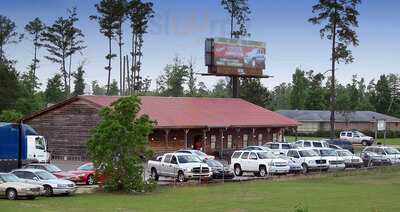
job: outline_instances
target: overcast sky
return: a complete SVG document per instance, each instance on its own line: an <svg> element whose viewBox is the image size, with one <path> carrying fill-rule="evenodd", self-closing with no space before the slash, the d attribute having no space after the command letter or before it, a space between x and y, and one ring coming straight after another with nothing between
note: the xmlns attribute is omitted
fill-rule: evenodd
<svg viewBox="0 0 400 212"><path fill-rule="evenodd" d="M249 0L251 12L249 27L251 39L265 42L267 46L267 65L264 73L275 77L262 80L263 84L271 88L283 82L291 82L291 76L296 67L300 67L306 70L312 69L316 72L324 72L330 68L330 59L329 41L320 39L319 27L306 22L312 16L311 7L318 1L314 0ZM142 76L150 76L153 80L153 88L155 83L155 78L161 74L166 64L171 63L174 56L178 55L188 59L193 58L196 62L196 72L207 72L204 63L204 40L208 37L229 37L229 16L220 5L220 0L153 0L156 17L150 22L149 33L145 35ZM394 0L364 0L358 11L360 11L358 35L361 44L352 50L356 61L352 64L339 66L337 76L339 81L346 83L350 80L352 75L356 74L364 78L368 81L384 73L400 73L400 1ZM106 39L99 31L97 23L88 19L90 15L96 14L94 5L98 0L13 0L11 1L1 1L0 14L6 16L15 21L19 32L23 32L24 25L37 16L47 24L51 24L58 16L66 16L66 8L77 7L80 20L77 26L83 30L87 47L84 51L82 56L74 56L74 66L85 60L86 80L98 80L102 85L106 83L107 76L104 68L107 64L105 57L108 48ZM33 55L33 45L28 39L16 45L10 45L6 47L7 56L18 61L17 67L19 71L24 71L31 62ZM45 82L59 70L58 66L43 58L46 53L45 49L40 49L39 53L41 62L38 74L40 81ZM113 62L112 78L119 79L119 63L117 57ZM220 77L199 77L210 88ZM125 32L125 43L124 52L128 55L130 43L127 24ZM116 42L114 42L114 52L117 53Z"/></svg>

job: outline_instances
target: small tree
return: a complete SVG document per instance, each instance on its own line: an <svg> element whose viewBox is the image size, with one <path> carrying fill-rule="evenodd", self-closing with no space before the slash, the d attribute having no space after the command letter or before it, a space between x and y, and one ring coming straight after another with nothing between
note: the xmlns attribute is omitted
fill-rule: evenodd
<svg viewBox="0 0 400 212"><path fill-rule="evenodd" d="M106 95L106 88L103 87L99 85L98 81L94 80L94 82L93 80L91 85L92 89L92 95Z"/></svg>
<svg viewBox="0 0 400 212"><path fill-rule="evenodd" d="M143 192L146 188L143 176L144 170L143 165L143 160L151 157L152 152L148 147L148 136L152 131L154 122L146 115L137 116L141 105L140 99L136 96L121 98L110 106L101 110L100 115L102 120L94 130L92 135L88 142L88 148L89 156L94 163L96 167L101 167L101 174L107 176L104 186L104 190L112 191Z"/></svg>
<svg viewBox="0 0 400 212"><path fill-rule="evenodd" d="M118 84L117 80L113 79L109 89L109 94L107 95L112 95L114 96L119 94Z"/></svg>
<svg viewBox="0 0 400 212"><path fill-rule="evenodd" d="M45 96L47 104L48 103L57 103L65 99L65 92L63 89L62 77L60 74L56 74L53 78L49 79L48 78L47 86L45 92Z"/></svg>
<svg viewBox="0 0 400 212"><path fill-rule="evenodd" d="M85 72L83 68L83 67L82 63L78 68L76 72L72 74L75 79L74 82L74 93L73 91L74 96L81 95L83 95L84 94L85 84L83 76L84 76Z"/></svg>

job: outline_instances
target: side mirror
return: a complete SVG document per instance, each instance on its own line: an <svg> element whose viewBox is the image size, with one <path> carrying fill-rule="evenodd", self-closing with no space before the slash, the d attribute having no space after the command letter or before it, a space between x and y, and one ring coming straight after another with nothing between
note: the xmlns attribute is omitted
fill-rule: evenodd
<svg viewBox="0 0 400 212"><path fill-rule="evenodd" d="M33 180L38 181L39 181L39 178L37 177L33 177Z"/></svg>

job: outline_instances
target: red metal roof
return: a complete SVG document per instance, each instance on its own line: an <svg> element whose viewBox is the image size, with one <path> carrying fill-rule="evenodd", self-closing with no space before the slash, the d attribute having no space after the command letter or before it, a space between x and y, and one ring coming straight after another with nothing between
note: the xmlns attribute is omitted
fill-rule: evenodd
<svg viewBox="0 0 400 212"><path fill-rule="evenodd" d="M241 99L235 98L211 98L177 97L142 96L141 99L142 104L140 114L148 114L150 118L157 121L157 128L185 128L214 127L289 127L299 125L299 122L279 114L253 104ZM118 96L78 96L80 98L93 103L101 107L108 106L119 98Z"/></svg>

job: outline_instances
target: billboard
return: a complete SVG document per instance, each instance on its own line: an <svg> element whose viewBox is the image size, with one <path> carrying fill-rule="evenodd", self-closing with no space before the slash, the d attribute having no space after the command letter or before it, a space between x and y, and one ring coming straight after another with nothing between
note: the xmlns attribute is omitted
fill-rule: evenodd
<svg viewBox="0 0 400 212"><path fill-rule="evenodd" d="M205 47L205 53L206 64L209 68L209 73L212 73L228 75L262 75L262 70L265 70L266 50L265 43L262 42L222 38L211 38L206 40Z"/></svg>

